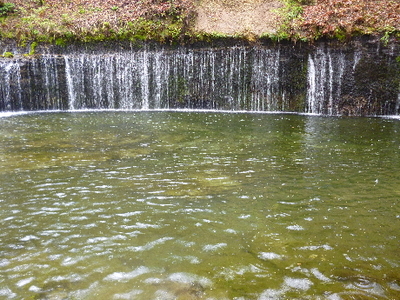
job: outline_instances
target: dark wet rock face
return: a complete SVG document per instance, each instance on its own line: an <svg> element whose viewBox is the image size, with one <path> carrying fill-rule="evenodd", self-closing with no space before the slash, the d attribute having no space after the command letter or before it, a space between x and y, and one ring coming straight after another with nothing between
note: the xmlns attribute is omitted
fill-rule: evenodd
<svg viewBox="0 0 400 300"><path fill-rule="evenodd" d="M257 45L247 45L237 41L219 42L214 44L173 47L150 44L136 45L126 43L73 45L62 48L50 46L38 47L36 56L27 57L22 54L28 49L21 49L3 41L0 46L2 51L15 52L14 58L0 58L0 111L19 111L83 109L200 109L301 112L331 115L397 115L400 111L400 81L399 44L395 42L385 46L378 40L364 39L345 44L329 41L322 41L313 45L261 42Z"/></svg>

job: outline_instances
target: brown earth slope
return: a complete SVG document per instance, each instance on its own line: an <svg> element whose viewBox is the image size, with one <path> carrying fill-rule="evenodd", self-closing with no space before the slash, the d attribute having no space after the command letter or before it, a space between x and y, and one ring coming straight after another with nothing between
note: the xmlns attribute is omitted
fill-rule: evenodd
<svg viewBox="0 0 400 300"><path fill-rule="evenodd" d="M210 33L218 33L227 35L244 34L252 34L259 36L265 33L275 33L278 28L278 13L275 11L283 6L282 2L278 0L238 0L234 1L230 0L201 0L196 8L197 16L195 23L195 29L199 31Z"/></svg>

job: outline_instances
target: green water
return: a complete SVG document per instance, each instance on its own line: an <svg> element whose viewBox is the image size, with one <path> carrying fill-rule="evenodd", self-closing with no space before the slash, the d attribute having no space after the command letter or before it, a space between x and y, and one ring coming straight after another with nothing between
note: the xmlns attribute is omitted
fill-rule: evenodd
<svg viewBox="0 0 400 300"><path fill-rule="evenodd" d="M210 299L400 299L400 207L400 120L373 118L341 118L293 115L198 112L59 112L0 117L0 299Z"/></svg>

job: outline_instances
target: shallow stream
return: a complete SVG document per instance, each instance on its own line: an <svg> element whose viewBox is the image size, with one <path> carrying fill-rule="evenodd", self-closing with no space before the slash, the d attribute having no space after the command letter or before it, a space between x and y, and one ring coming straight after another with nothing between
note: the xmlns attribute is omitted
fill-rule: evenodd
<svg viewBox="0 0 400 300"><path fill-rule="evenodd" d="M123 112L119 111L89 111L85 112L55 112L14 115L0 118L0 299L234 299L400 299L400 206L400 120L377 118L342 118L287 114L270 114L162 111Z"/></svg>

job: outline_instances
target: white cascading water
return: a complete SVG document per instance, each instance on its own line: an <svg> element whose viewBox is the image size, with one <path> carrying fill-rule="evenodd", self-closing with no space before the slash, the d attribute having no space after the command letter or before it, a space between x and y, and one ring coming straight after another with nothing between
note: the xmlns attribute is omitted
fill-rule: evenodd
<svg viewBox="0 0 400 300"><path fill-rule="evenodd" d="M317 97L317 86L316 73L315 62L311 55L312 54L309 54L308 63L308 75L307 79L308 79L307 99L306 112L311 113L313 113L316 109L315 105Z"/></svg>
<svg viewBox="0 0 400 300"><path fill-rule="evenodd" d="M320 45L313 50L296 53L291 49L280 47L247 47L241 46L217 48L161 48L123 49L119 51L90 52L84 49L61 55L44 54L30 59L0 59L0 110L87 109L168 109L172 108L262 111L291 111L335 115L341 113L340 103L345 95L352 94L351 87L355 82L354 75L364 54L358 50L351 52ZM400 111L400 94L396 93L392 110Z"/></svg>
<svg viewBox="0 0 400 300"><path fill-rule="evenodd" d="M399 111L400 109L400 92L398 94L396 105L396 111ZM400 91L400 86L399 85L399 89Z"/></svg>
<svg viewBox="0 0 400 300"><path fill-rule="evenodd" d="M256 50L258 53L254 57L252 63L254 66L252 74L252 102L251 100L252 105L251 110L260 111L268 110L269 111L284 109L284 107L279 107L278 102L278 97L282 96L279 89L279 82L280 78L279 73L280 53L279 49L276 51L269 50L265 51ZM267 89L262 88L266 85Z"/></svg>
<svg viewBox="0 0 400 300"><path fill-rule="evenodd" d="M149 96L150 98L149 91L150 87L149 86L149 80L148 59L148 52L149 51L145 50L142 53L141 64L142 68L141 73L141 84L142 104L142 109L149 109Z"/></svg>
<svg viewBox="0 0 400 300"><path fill-rule="evenodd" d="M64 56L66 77L70 109L97 108L145 109L154 108L169 108L169 99L190 107L203 104L208 108L217 108L239 110L279 110L277 99L279 95L279 50L263 49L256 50L251 56L244 48L237 47L218 50L188 50L182 49L175 51L145 51L116 53L104 55L97 55L81 54Z"/></svg>
<svg viewBox="0 0 400 300"><path fill-rule="evenodd" d="M71 71L70 60L70 58L64 55L65 63L66 81L68 93L69 104L69 108L71 109L75 109L76 98L75 94L74 83L73 75Z"/></svg>
<svg viewBox="0 0 400 300"><path fill-rule="evenodd" d="M21 74L20 65L16 61L12 60L0 60L0 100L2 100L0 104L0 108L4 110L18 110L22 109L22 91L20 81L21 83ZM12 101L12 98L16 98L18 101Z"/></svg>
<svg viewBox="0 0 400 300"><path fill-rule="evenodd" d="M341 96L343 75L346 65L345 53L333 53L329 50L318 48L316 52L308 56L308 76L307 101L306 112L316 114L337 114L338 109L334 105Z"/></svg>

